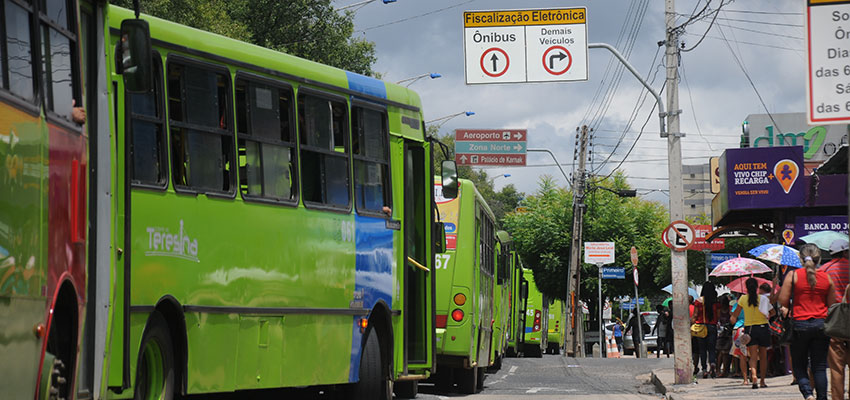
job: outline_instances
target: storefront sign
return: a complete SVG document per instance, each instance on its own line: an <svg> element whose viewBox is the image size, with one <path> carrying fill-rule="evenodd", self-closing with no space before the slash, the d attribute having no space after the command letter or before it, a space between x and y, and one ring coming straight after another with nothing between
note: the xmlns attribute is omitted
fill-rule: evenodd
<svg viewBox="0 0 850 400"><path fill-rule="evenodd" d="M759 148L743 149L727 149L721 159L721 175L726 178L719 196L726 196L729 210L742 209L796 207L803 206L806 192L803 182L803 147L790 147Z"/></svg>
<svg viewBox="0 0 850 400"><path fill-rule="evenodd" d="M816 232L829 230L848 234L848 217L839 215L835 216L822 216L796 217L794 226L796 239Z"/></svg>
<svg viewBox="0 0 850 400"><path fill-rule="evenodd" d="M818 164L825 161L836 152L840 146L848 143L848 124L809 126L806 120L806 113L780 113L778 114L749 114L744 122L744 139L741 143L746 143L750 147L762 148L767 147L794 146L802 146L804 162Z"/></svg>

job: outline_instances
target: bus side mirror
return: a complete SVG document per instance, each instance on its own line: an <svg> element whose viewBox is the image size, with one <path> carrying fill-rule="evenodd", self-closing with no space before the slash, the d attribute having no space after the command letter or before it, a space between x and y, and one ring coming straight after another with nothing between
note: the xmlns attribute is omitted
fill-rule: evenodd
<svg viewBox="0 0 850 400"><path fill-rule="evenodd" d="M140 19L130 19L122 21L118 50L117 72L123 75L125 89L131 93L146 93L152 90L153 73L151 37L147 21Z"/></svg>
<svg viewBox="0 0 850 400"><path fill-rule="evenodd" d="M458 183L457 166L454 160L444 160L441 164L441 174L442 196L447 199L452 199L457 198L459 181Z"/></svg>
<svg viewBox="0 0 850 400"><path fill-rule="evenodd" d="M434 222L434 239L435 253L444 253L446 250L446 241L445 224L441 222Z"/></svg>

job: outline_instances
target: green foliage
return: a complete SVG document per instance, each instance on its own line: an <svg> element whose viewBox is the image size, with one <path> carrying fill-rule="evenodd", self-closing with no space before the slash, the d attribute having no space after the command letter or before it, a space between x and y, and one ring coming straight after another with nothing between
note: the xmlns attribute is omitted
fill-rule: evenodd
<svg viewBox="0 0 850 400"><path fill-rule="evenodd" d="M609 296L633 295L629 250L634 245L639 251L639 271L642 296L660 292L660 282L669 281L669 275L658 274L659 267L669 264L669 251L659 240L660 231L668 224L667 210L658 203L635 198L620 198L616 194L601 190L591 190L585 195L586 208L583 241L614 241L616 248L616 261L613 266L627 267L627 280L603 280L603 292ZM539 190L523 200L523 206L529 210L525 213L510 213L505 218L505 225L511 234L524 261L535 272L535 282L542 292L549 296L564 299L566 295L567 267L569 261L573 212L571 191L556 186L550 177L541 179ZM581 263L581 299L591 304L596 304L598 268L594 265ZM617 190L629 188L623 175L618 174L606 180L590 182L590 186L600 186Z"/></svg>
<svg viewBox="0 0 850 400"><path fill-rule="evenodd" d="M334 9L330 0L150 0L141 2L142 12L175 22L255 44L325 64L367 75L372 75L371 66L376 60L374 43L361 38L353 38L353 13L347 12L341 14ZM113 4L132 9L132 0L111 0Z"/></svg>

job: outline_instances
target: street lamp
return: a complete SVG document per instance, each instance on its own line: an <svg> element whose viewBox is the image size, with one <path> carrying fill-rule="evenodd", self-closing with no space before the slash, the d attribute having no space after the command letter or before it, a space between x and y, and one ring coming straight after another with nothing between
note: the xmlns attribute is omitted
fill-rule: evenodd
<svg viewBox="0 0 850 400"><path fill-rule="evenodd" d="M371 3L378 0L366 0L362 1L345 6L337 8L337 10L344 10L355 7L359 6L363 6L367 4ZM397 0L382 0L384 4L392 3L396 1Z"/></svg>
<svg viewBox="0 0 850 400"><path fill-rule="evenodd" d="M452 114L434 119L429 121L425 121L425 124L431 125L436 123L437 127L441 126L449 120L458 116L464 115L467 116L471 116L475 114L475 112L469 111L465 111L453 114Z"/></svg>
<svg viewBox="0 0 850 400"><path fill-rule="evenodd" d="M408 87L413 83L421 79L426 77L430 77L430 79L436 79L441 77L441 74L437 73L426 73L420 75L400 80L400 81L396 82L396 84L401 84L406 82L410 82L404 87Z"/></svg>
<svg viewBox="0 0 850 400"><path fill-rule="evenodd" d="M493 177L488 180L491 183L493 183L495 179L500 178L502 177L507 178L511 176L511 174L507 173L499 175Z"/></svg>

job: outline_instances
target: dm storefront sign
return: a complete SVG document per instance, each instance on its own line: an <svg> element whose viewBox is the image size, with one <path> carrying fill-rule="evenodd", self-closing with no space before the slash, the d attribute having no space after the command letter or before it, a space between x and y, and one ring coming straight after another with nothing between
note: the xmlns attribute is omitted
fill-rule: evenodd
<svg viewBox="0 0 850 400"><path fill-rule="evenodd" d="M840 146L848 144L848 124L808 126L806 113L779 113L770 115L764 114L754 114L748 115L743 124L743 138L742 143L755 148L790 146L802 146L804 162L816 165L825 161L837 151Z"/></svg>
<svg viewBox="0 0 850 400"><path fill-rule="evenodd" d="M799 146L787 147L736 149L727 149L721 158L721 175L727 179L722 183L720 196L725 196L728 210L798 207L804 204L806 191L803 182L803 148Z"/></svg>

